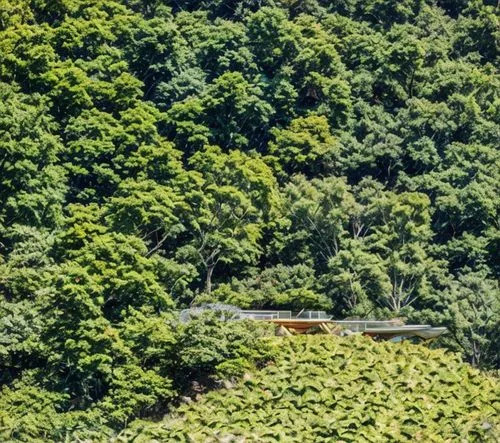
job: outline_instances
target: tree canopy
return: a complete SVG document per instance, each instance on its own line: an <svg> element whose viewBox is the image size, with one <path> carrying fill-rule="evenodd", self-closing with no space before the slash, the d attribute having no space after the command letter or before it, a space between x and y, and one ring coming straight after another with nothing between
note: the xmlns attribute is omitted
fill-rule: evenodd
<svg viewBox="0 0 500 443"><path fill-rule="evenodd" d="M500 232L500 124L499 29L497 3L491 0L345 0L341 1L235 0L0 0L0 439L63 439L81 424L87 427L90 440L101 425L118 431L133 418L160 415L204 371L208 378L221 371L239 373L254 361L256 340L268 332L244 324L215 336L214 318L198 318L199 330L179 324L173 311L205 303L222 303L257 309L326 309L336 317L403 318L446 326L450 332L438 344L461 353L468 362L489 369L498 369L500 314L499 268ZM41 414L23 416L28 407Z"/></svg>

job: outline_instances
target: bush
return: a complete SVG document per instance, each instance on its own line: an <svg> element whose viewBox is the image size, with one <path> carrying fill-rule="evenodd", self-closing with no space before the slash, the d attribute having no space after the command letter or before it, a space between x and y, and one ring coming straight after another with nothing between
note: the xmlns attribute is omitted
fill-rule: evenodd
<svg viewBox="0 0 500 443"><path fill-rule="evenodd" d="M197 402L182 406L161 424L134 422L124 434L125 441L146 442L151 440L208 442L225 441L270 441L305 442L332 441L395 441L400 442L493 441L499 430L500 386L498 379L490 377L462 362L458 355L407 343L375 342L366 337L354 336L347 338L316 335L305 335L286 338L274 338L270 340L275 352L275 362L248 376L236 388L211 392Z"/></svg>
<svg viewBox="0 0 500 443"><path fill-rule="evenodd" d="M226 375L230 373L234 375L241 374L244 369L253 366L255 362L262 361L269 357L267 345L261 338L267 336L274 335L274 326L268 323L249 320L239 321L223 321L219 319L220 313L207 311L197 315L181 328L177 344L178 366L178 380L182 383L197 377L215 375L218 369Z"/></svg>

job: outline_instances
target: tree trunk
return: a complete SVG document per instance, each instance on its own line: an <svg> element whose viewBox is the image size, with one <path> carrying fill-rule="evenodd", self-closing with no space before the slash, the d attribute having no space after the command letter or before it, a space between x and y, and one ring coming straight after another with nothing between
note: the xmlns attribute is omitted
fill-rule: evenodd
<svg viewBox="0 0 500 443"><path fill-rule="evenodd" d="M207 266L206 282L205 289L206 293L210 294L211 293L212 281L211 282L213 272L215 267L215 264L212 264Z"/></svg>

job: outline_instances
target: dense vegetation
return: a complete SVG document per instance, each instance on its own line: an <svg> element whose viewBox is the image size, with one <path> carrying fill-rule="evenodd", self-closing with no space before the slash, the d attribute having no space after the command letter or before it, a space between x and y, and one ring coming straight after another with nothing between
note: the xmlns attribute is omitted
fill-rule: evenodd
<svg viewBox="0 0 500 443"><path fill-rule="evenodd" d="M199 401L179 408L178 412L160 423L135 422L118 441L148 442L152 441L201 442L240 441L263 442L269 441L304 442L340 441L347 442L407 442L494 441L500 406L500 384L459 361L456 357L442 352L408 344L378 343L359 336L346 339L320 336L302 336L276 340L276 362L255 373L246 374L245 381L234 389L211 392Z"/></svg>
<svg viewBox="0 0 500 443"><path fill-rule="evenodd" d="M500 367L499 217L500 155L500 106L498 66L499 21L493 0L259 0L0 0L0 387L0 439L60 438L75 428L118 430L135 417L159 415L196 380L227 372L239 373L258 358L257 338L269 332L262 326L220 326L214 318L201 317L194 326L178 324L174 309L209 302L220 302L255 308L322 308L337 316L400 317L447 326L450 332L440 344L461 353L468 362L487 368Z"/></svg>

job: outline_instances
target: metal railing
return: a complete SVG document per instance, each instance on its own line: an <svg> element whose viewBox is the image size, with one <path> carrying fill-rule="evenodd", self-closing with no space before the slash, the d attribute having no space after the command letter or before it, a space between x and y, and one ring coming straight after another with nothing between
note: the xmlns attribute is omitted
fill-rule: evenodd
<svg viewBox="0 0 500 443"><path fill-rule="evenodd" d="M381 321L373 320L333 320L335 324L337 324L343 328L348 329L354 332L362 332L367 329L380 328L391 327L401 325L401 322L398 320L385 320Z"/></svg>
<svg viewBox="0 0 500 443"><path fill-rule="evenodd" d="M241 310L238 314L240 319L268 320L279 319L292 319L292 311L285 311L263 310Z"/></svg>
<svg viewBox="0 0 500 443"><path fill-rule="evenodd" d="M306 319L325 320L331 320L332 316L328 315L325 311L304 310L299 312L296 316L297 319Z"/></svg>
<svg viewBox="0 0 500 443"><path fill-rule="evenodd" d="M220 304L211 304L202 306L186 309L179 312L179 317L182 323L190 320L195 316L205 311L214 311L219 313L220 320L225 321L231 321L248 319L253 320L296 320L300 321L315 320L322 320L338 326L345 330L373 335L404 336L418 336L425 339L436 337L446 332L446 328L434 328L429 325L404 325L401 320L396 319L392 320L335 320L324 311L312 310L302 310L298 313L294 313L289 310L249 310L241 309L235 306Z"/></svg>

